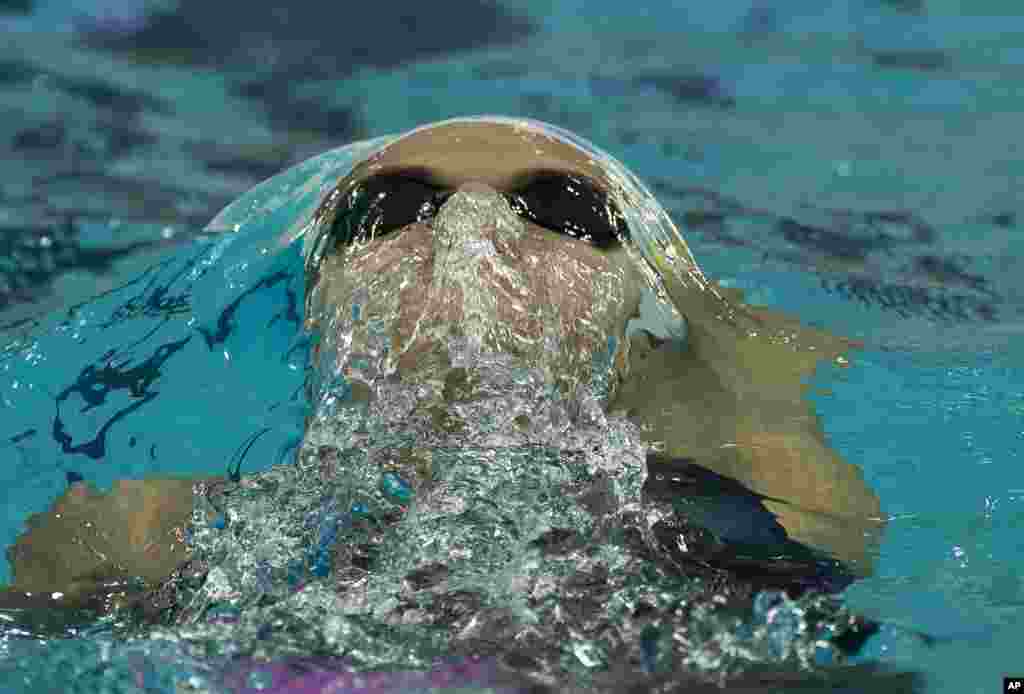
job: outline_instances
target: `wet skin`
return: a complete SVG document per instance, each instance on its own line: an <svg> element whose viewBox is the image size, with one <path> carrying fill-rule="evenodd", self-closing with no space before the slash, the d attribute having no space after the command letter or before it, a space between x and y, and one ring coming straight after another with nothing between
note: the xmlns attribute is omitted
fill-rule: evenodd
<svg viewBox="0 0 1024 694"><path fill-rule="evenodd" d="M582 308L591 307L599 335L616 334L622 347L616 357L618 384L605 410L624 410L648 428L650 441L661 443L669 457L692 459L704 468L735 479L760 496L792 538L823 550L848 563L855 575L869 575L883 522L878 498L865 482L862 473L827 445L820 423L805 396L808 382L821 362L848 363L844 355L855 346L842 337L806 327L781 312L745 305L739 292L716 286L701 292L672 273L662 273L672 300L687 320L686 344L655 344L642 333L624 335L622 318L634 314L640 280L622 250L599 248L527 222L520 238L504 244L486 229L476 232L495 241L499 256L481 261L482 273L474 273L476 288L487 287L486 268L519 272L533 283L524 311L494 316L493 327L516 325L515 317L557 312L566 326L576 324ZM570 172L611 190L613 184L606 171L578 149L531 132L487 124L461 124L415 132L354 169L344 185L397 171L418 170L418 175L454 190L465 187L494 191L509 190L535 170ZM371 284L370 297L388 294L387 287L404 283L406 294L398 306L378 307L379 313L401 312L395 343L399 351L410 348L411 327L422 317L458 327L458 290L436 282L434 261L444 253L428 224L416 223L359 249L341 248L325 260L311 286L323 294L327 312L348 310L359 283ZM428 372L443 381L446 366L442 338L431 342L421 337L413 345L425 359L398 362L403 377L419 381ZM493 340L492 345L513 351L520 344L539 341L537 324L519 326L518 340ZM578 354L577 369L587 363L602 340L592 335L565 351ZM550 281L555 268L584 268L576 277ZM404 264L401 279L380 277L380 270ZM535 352L522 357L529 363L551 358ZM405 301L405 297L427 297L428 306ZM488 290L507 301L501 285ZM424 371L402 372L419 362ZM690 257L684 245L676 256Z"/></svg>
<svg viewBox="0 0 1024 694"><path fill-rule="evenodd" d="M621 411L647 426L649 441L663 445L665 457L649 456L647 496L690 495L727 511L705 511L689 525L703 522L717 535L745 541L768 534L772 541L803 543L843 560L853 575L869 575L882 522L878 500L859 471L829 447L805 394L805 383L820 362L837 359L852 346L842 338L807 328L781 313L745 306L738 295L715 286L699 292L686 282L667 279L667 292L688 323L687 343L660 342L645 333L626 334L628 320L636 314L641 280L622 250L598 248L516 215L499 193L534 170L561 171L581 176L599 188L613 186L602 167L577 148L533 132L498 124L462 123L412 133L356 167L338 186L340 192L370 177L396 171L424 170L432 183L452 192L431 220L412 222L379 239L337 248L308 270L308 328L321 331L350 309L359 289L370 289L366 313L395 316L390 337L397 373L403 380L433 387L423 406L458 416L454 405L472 402L486 391L486 373L476 374L453 401L444 386L467 373L452 363L451 340L474 339L484 351L509 353L525 367L538 368L569 397L586 383L591 360L610 334L619 338L612 392L602 406L608 412ZM90 604L131 576L141 576L148 588L159 584L184 558L182 531L192 507L191 485L184 480L153 480L120 482L109 495L75 484L46 513L35 516L9 553L15 579L0 599L0 607L34 606L41 592L64 594L51 600L60 607ZM720 544L696 559L716 562L745 580L773 579L767 562L742 565ZM458 207L472 207L483 224L459 230ZM331 223L340 195L326 200L320 214L321 223ZM355 327L352 352L371 348L368 333ZM803 569L776 571L784 585ZM654 484L659 470L678 480L673 484ZM324 349L314 359L337 359L338 350Z"/></svg>

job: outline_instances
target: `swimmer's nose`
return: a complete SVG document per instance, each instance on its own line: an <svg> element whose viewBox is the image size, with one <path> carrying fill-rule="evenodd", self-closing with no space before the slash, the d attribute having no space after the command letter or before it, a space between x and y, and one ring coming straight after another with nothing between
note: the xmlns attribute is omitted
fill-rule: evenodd
<svg viewBox="0 0 1024 694"><path fill-rule="evenodd" d="M458 193L462 193L467 195L488 196L495 196L499 195L494 188L485 183L477 181L469 181L461 185L457 190Z"/></svg>
<svg viewBox="0 0 1024 694"><path fill-rule="evenodd" d="M450 249L464 247L467 251L472 250L480 251L489 246L491 251L518 238L522 234L523 224L510 207L505 197L492 187L480 181L469 181L461 185L442 205L434 221L434 232L435 244Z"/></svg>

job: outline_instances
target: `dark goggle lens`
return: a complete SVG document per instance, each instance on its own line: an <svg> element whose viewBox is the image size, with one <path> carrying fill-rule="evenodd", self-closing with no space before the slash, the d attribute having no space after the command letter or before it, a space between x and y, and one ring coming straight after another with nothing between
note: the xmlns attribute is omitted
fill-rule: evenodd
<svg viewBox="0 0 1024 694"><path fill-rule="evenodd" d="M552 231L585 241L602 250L618 247L621 241L629 238L628 226L620 212L611 204L606 195L586 180L569 174L544 172L503 193L513 211L522 218ZM339 204L330 234L337 245L342 246L383 237L415 222L427 221L434 216L453 191L407 175L386 174L366 179L350 190Z"/></svg>
<svg viewBox="0 0 1024 694"><path fill-rule="evenodd" d="M365 180L348 192L340 204L330 233L338 245L348 245L354 242L364 243L372 239L386 236L415 222L431 218L450 193L423 181L399 176L380 176Z"/></svg>
<svg viewBox="0 0 1024 694"><path fill-rule="evenodd" d="M571 175L555 173L544 173L533 177L523 185L515 188L507 194L510 205L516 214L542 227L585 241L602 250L618 247L622 241L629 238L628 228L622 215L611 203L606 195L584 179Z"/></svg>

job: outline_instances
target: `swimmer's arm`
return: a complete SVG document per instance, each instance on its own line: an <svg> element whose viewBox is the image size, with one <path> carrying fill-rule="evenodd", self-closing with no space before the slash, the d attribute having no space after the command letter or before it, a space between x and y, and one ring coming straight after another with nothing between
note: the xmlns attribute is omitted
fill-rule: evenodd
<svg viewBox="0 0 1024 694"><path fill-rule="evenodd" d="M813 588L831 593L843 589L855 579L851 568L833 557L793 539L766 504L780 502L756 493L737 481L706 468L687 458L672 458L650 453L647 458L647 476L643 489L645 503L658 506L670 512L653 527L654 538L668 559L685 571L703 566L727 572L738 582L748 584L758 590L765 588L785 589L798 593Z"/></svg>
<svg viewBox="0 0 1024 694"><path fill-rule="evenodd" d="M650 438L662 443L668 455L693 458L709 469L742 482L748 488L771 499L764 502L792 538L844 560L859 576L870 575L885 521L877 494L867 485L861 470L829 447L811 402L807 398L808 385L820 363L849 364L845 355L858 346L854 341L806 326L781 312L745 305L739 292L712 285L714 291L702 291L669 282L666 287L687 320L688 332L682 348L639 349L635 375L620 390L615 407L625 410L650 429Z"/></svg>
<svg viewBox="0 0 1024 694"><path fill-rule="evenodd" d="M117 480L110 492L102 493L90 484L79 481L70 485L48 510L31 516L26 523L26 529L6 551L13 575L11 584L0 589L0 610L93 611L106 612L159 585L189 558L185 541L185 530L192 517L194 484L215 482L217 478L155 478L140 480Z"/></svg>

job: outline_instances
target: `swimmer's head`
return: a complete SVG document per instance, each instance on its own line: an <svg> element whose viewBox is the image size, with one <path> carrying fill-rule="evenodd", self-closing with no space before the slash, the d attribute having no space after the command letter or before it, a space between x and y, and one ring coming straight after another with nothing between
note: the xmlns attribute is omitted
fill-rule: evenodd
<svg viewBox="0 0 1024 694"><path fill-rule="evenodd" d="M342 370L359 361L381 360L379 372L397 373L404 381L441 381L454 368L473 368L475 354L503 354L514 358L516 365L538 370L567 397L577 397L579 386L601 381L606 403L629 368L627 322L638 313L642 282L622 244L629 242L629 230L602 167L578 147L537 130L502 122L454 122L415 131L354 168L325 201L318 216L320 251L308 271L308 314L317 322L329 358L349 362L334 365Z"/></svg>

